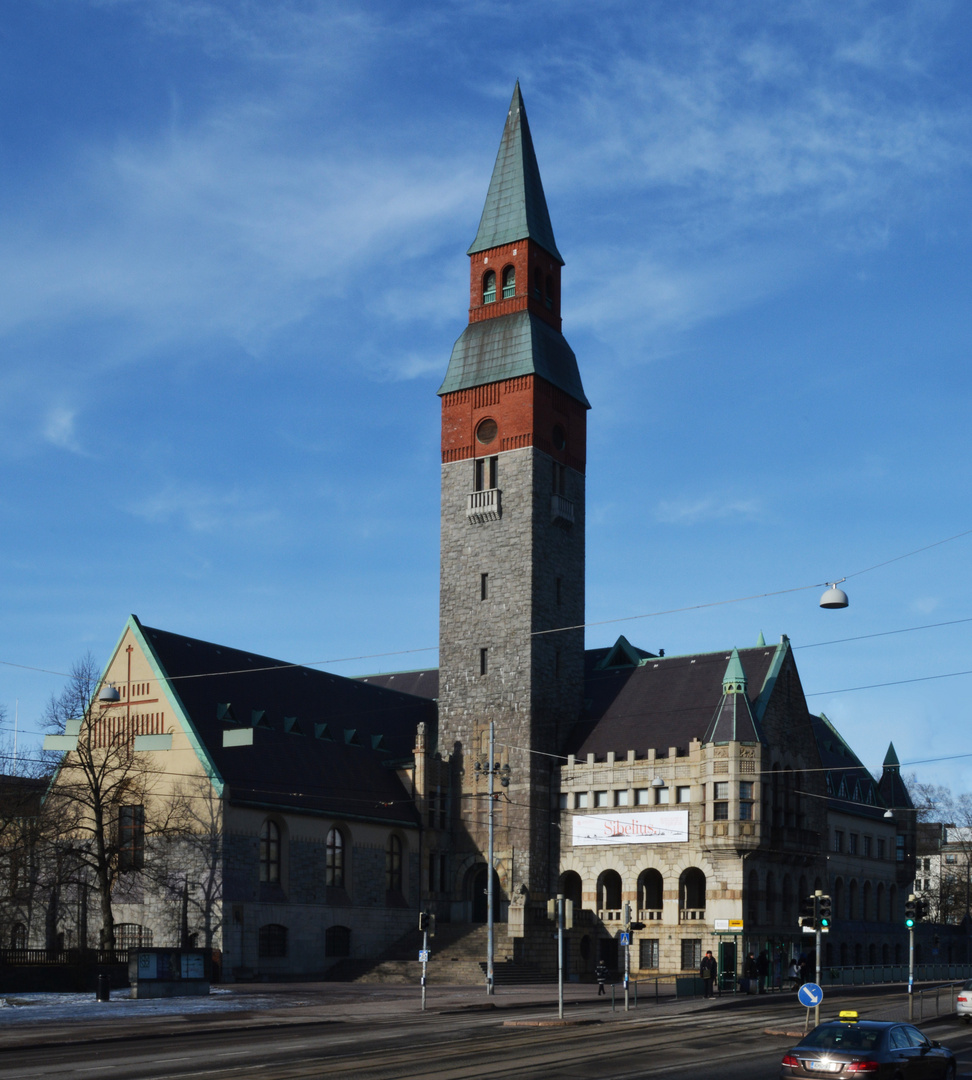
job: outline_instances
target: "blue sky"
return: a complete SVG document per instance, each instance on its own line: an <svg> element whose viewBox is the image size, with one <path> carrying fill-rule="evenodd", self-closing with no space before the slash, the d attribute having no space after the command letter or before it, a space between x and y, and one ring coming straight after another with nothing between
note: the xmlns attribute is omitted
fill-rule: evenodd
<svg viewBox="0 0 972 1080"><path fill-rule="evenodd" d="M21 0L0 11L0 699L27 744L58 675L88 649L105 661L130 611L147 624L349 674L435 664L438 614L438 384L466 319L468 259L515 78L520 77L564 271L564 324L593 406L589 424L587 613L592 647L625 633L637 645L675 655L791 638L812 709L826 712L871 768L880 767L889 739L923 779L972 790L970 707L972 620L971 534L881 565L972 528L969 440L972 190L971 7L964 2L866 2L410 3ZM819 610L820 583L846 576L851 607L839 613ZM757 595L748 601L665 615L651 614Z"/></svg>

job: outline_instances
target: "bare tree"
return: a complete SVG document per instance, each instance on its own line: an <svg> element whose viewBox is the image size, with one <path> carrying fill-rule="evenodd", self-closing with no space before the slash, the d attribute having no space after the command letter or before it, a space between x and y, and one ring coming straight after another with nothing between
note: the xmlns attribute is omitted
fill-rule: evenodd
<svg viewBox="0 0 972 1080"><path fill-rule="evenodd" d="M161 773L151 767L148 757L134 750L135 732L120 709L114 709L112 701L98 699L101 675L90 653L72 666L69 682L61 693L51 697L44 719L48 728L77 738L76 747L66 752L60 761L44 809L56 821L63 837L61 861L91 875L98 898L101 918L100 943L102 949L115 949L115 925L112 904L113 894L126 873L143 869L147 839L166 835L172 828L172 805L169 799L152 798Z"/></svg>
<svg viewBox="0 0 972 1080"><path fill-rule="evenodd" d="M173 936L178 938L182 947L188 947L201 934L201 945L210 950L221 931L223 846L222 839L222 803L208 777L187 779L173 794L170 830L153 845L150 875L161 896L170 901Z"/></svg>

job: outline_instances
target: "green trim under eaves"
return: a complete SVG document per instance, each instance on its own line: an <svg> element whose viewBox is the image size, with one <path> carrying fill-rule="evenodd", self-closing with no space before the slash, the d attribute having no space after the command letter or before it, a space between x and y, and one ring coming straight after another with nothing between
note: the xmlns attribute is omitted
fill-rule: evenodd
<svg viewBox="0 0 972 1080"><path fill-rule="evenodd" d="M222 797L225 784L208 750L197 732L186 708L163 668L154 648L148 638L137 617L133 614L129 618L126 629L130 628L142 646L144 654L150 665L173 710L179 718L188 739L215 790L218 797Z"/></svg>
<svg viewBox="0 0 972 1080"><path fill-rule="evenodd" d="M781 641L776 647L775 654L766 675L758 698L753 709L754 718L757 722L761 721L786 656L790 650L790 643L788 638L784 635Z"/></svg>

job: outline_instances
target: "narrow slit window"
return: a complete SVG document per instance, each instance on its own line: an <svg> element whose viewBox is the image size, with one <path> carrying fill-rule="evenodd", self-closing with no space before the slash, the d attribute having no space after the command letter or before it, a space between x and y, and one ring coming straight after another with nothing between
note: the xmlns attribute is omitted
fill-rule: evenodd
<svg viewBox="0 0 972 1080"><path fill-rule="evenodd" d="M509 266L503 270L503 299L513 298L516 292L515 273L515 267Z"/></svg>
<svg viewBox="0 0 972 1080"><path fill-rule="evenodd" d="M488 599L488 593L489 577L488 573L481 573L480 578L480 598L482 602Z"/></svg>
<svg viewBox="0 0 972 1080"><path fill-rule="evenodd" d="M480 675L485 676L488 671L488 648L480 648Z"/></svg>
<svg viewBox="0 0 972 1080"><path fill-rule="evenodd" d="M496 272L491 270L484 275L483 282L483 303L488 304L496 301Z"/></svg>

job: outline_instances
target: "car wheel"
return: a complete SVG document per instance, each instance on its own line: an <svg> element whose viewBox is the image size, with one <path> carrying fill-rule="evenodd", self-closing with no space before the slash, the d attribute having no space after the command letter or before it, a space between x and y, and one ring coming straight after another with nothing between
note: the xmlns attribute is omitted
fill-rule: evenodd
<svg viewBox="0 0 972 1080"><path fill-rule="evenodd" d="M956 1076L956 1067L954 1062L949 1062L944 1075L945 1080L955 1080Z"/></svg>

